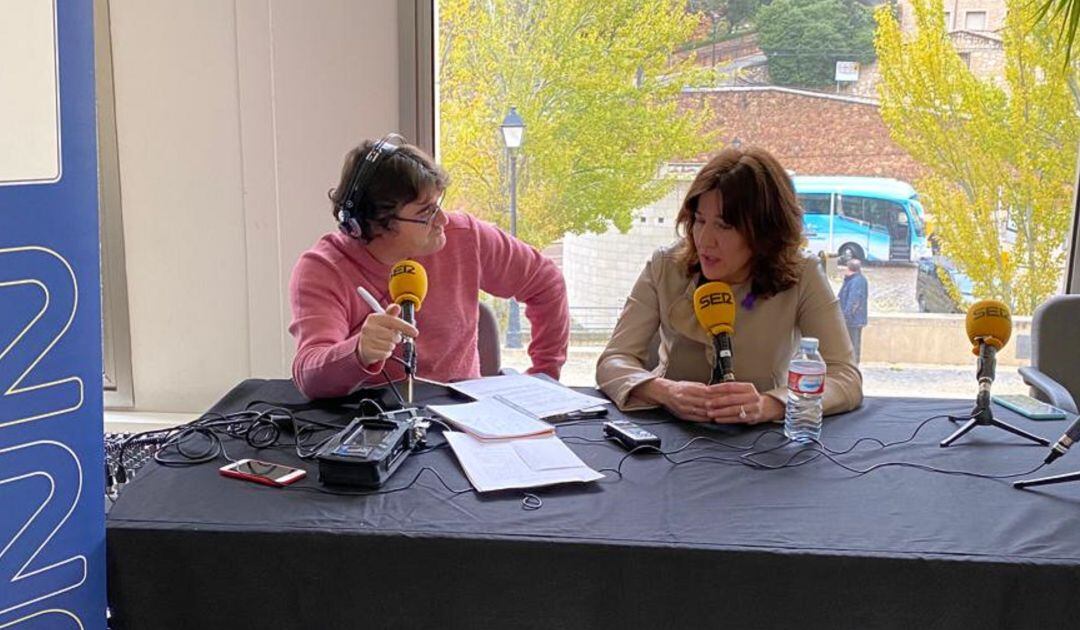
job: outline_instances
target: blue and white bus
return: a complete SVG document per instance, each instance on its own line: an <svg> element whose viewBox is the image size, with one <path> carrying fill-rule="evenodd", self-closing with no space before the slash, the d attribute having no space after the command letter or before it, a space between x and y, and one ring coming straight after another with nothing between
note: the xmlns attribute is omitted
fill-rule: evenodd
<svg viewBox="0 0 1080 630"><path fill-rule="evenodd" d="M834 253L843 258L853 257L866 261L915 261L931 253L926 233L923 209L912 186L899 180L887 178L836 176L793 176L793 181L799 202L804 211L804 230L810 251Z"/></svg>

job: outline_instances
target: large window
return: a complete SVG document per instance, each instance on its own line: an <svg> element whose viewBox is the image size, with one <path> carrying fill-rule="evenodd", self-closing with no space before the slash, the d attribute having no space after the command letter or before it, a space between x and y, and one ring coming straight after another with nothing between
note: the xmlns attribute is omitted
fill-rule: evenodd
<svg viewBox="0 0 1080 630"><path fill-rule="evenodd" d="M1039 304L1063 289L1073 216L1080 105L1067 85L1078 78L1054 43L1060 23L1035 23L1030 2L1002 0L1004 23L988 25L986 11L964 13L967 31L993 29L1004 36L974 40L962 31L949 32L950 14L941 0L903 0L874 9L854 0L825 5L802 0L751 2L666 0L593 2L564 0L542 2L439 0L436 4L437 149L455 179L451 203L508 228L511 224L509 192L515 188L517 234L553 257L563 268L571 300L572 346L563 381L577 385L592 384L594 363L649 253L675 240L674 219L690 180L712 152L726 145L766 147L792 174L804 209L809 249L826 258L826 274L837 292L844 282L844 257L859 257L870 288L868 325L862 337L862 366L867 394L972 396L973 359L963 329L963 313L975 298L1001 299L1014 311L1014 338L999 357L997 392L1027 393L1016 369L1031 360L1031 315ZM499 126L513 106L525 123L525 142L511 153L500 141ZM520 368L529 364L524 349L506 349L505 361Z"/></svg>

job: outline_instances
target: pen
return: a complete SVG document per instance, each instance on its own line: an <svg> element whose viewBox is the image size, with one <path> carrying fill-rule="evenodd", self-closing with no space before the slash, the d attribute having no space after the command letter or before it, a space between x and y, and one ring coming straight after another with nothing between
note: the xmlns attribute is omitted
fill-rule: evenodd
<svg viewBox="0 0 1080 630"><path fill-rule="evenodd" d="M363 301L376 313L384 314L385 310L375 299L370 292L363 287L358 285L356 291ZM414 378L411 370L407 370L407 400L410 405L413 401Z"/></svg>
<svg viewBox="0 0 1080 630"><path fill-rule="evenodd" d="M385 311L381 305L377 302L370 292L366 290L363 286L357 286L356 289L357 294L361 297L366 304L371 307L374 312L379 313L385 313Z"/></svg>
<svg viewBox="0 0 1080 630"><path fill-rule="evenodd" d="M565 420L579 420L600 418L608 416L608 409L602 406L598 406L567 413L564 417Z"/></svg>

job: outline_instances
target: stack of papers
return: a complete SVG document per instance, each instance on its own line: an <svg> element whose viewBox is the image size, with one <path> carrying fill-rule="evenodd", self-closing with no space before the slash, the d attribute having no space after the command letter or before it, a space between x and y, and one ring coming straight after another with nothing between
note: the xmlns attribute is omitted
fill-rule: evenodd
<svg viewBox="0 0 1080 630"><path fill-rule="evenodd" d="M478 440L464 433L456 432L445 432L444 434L473 486L479 493L516 488L527 488L571 482L590 482L604 477L586 465L557 437L552 436L496 442Z"/></svg>
<svg viewBox="0 0 1080 630"><path fill-rule="evenodd" d="M515 374L458 382L448 385L453 389L475 399L480 400L498 396L504 401L537 418L551 418L601 405L610 404L608 400L579 393L559 384L526 375Z"/></svg>
<svg viewBox="0 0 1080 630"><path fill-rule="evenodd" d="M478 439L491 440L531 437L542 435L553 435L555 430L553 426L539 419L499 397L481 399L471 403L443 405L432 405L427 408L445 419L448 423Z"/></svg>

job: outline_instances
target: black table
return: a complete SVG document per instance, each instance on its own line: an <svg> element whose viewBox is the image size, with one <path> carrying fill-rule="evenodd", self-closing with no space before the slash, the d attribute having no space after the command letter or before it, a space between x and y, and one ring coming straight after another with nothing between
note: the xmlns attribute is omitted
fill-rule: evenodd
<svg viewBox="0 0 1080 630"><path fill-rule="evenodd" d="M181 470L149 464L108 514L109 599L119 628L702 628L1077 628L1075 600L1080 598L1080 483L1018 491L1007 481L940 474L907 467L887 467L859 476L820 457L800 466L776 470L753 469L738 463L740 451L702 439L672 459L712 458L676 465L658 456L634 456L602 482L537 490L543 508L525 511L520 491L481 496L471 492L454 496L428 472L408 491L355 498L270 488L220 477L219 462ZM993 474L1019 473L1036 467L1047 451L994 428L980 427L949 449L937 445L956 425L935 419L909 443L883 449L868 441L836 459L857 469L892 460ZM969 402L919 399L868 399L861 410L826 420L824 443L846 450L861 436L896 442L910 436L920 420L938 413L966 413ZM669 421L648 427L671 449L702 435L738 448L758 439L761 450L781 442L763 427L725 432ZM595 423L560 428L559 433L592 468L612 468L625 452L600 440L600 425ZM388 485L400 488L425 467L436 469L455 490L469 485L448 448L409 458ZM253 400L299 401L299 395L284 381L246 381L215 406L216 411L237 411ZM316 467L284 449L258 453L234 441L228 452L306 467L310 477L299 486L317 489ZM1034 422L997 408L999 418L1049 438L1060 436L1065 422ZM781 464L799 449L792 444L756 458L768 464ZM1080 457L1072 454L1038 474L1080 469ZM333 420L342 409L303 411L302 416ZM660 411L629 414L641 423L667 419Z"/></svg>

